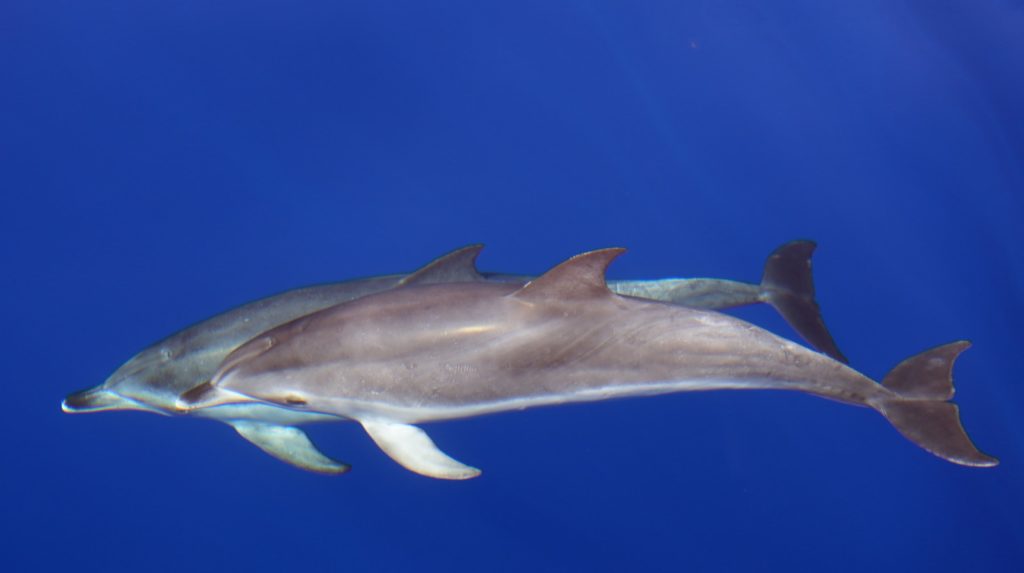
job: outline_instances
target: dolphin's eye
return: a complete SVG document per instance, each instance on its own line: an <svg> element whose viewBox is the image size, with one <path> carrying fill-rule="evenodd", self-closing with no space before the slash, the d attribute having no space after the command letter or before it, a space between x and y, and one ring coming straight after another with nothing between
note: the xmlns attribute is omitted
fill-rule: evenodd
<svg viewBox="0 0 1024 573"><path fill-rule="evenodd" d="M301 397L297 395L293 394L289 394L283 398L282 402L288 405L295 406L303 406L307 405L307 401Z"/></svg>

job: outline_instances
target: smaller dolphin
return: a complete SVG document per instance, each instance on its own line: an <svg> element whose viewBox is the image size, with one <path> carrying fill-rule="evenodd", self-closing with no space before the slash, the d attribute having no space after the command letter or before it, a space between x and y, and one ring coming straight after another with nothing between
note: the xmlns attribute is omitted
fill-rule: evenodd
<svg viewBox="0 0 1024 573"><path fill-rule="evenodd" d="M241 344L267 330L314 311L401 286L459 282L493 282L523 285L532 277L477 272L475 261L482 246L473 245L450 252L408 275L389 275L303 288L256 301L191 326L142 351L114 372L102 385L67 396L62 405L64 412L77 413L117 410L138 410L167 415L184 414L175 406L179 395L210 380L225 357ZM772 304L809 343L834 357L843 359L822 320L814 296L810 258L816 245L809 241L794 241L780 246L768 257L760 285L717 279L669 279L649 281L611 281L610 286L618 293L696 307L717 309L761 302ZM289 409L272 404L246 403L190 411L190 415L218 420L231 425L238 434L272 456L306 470L330 474L345 472L348 466L321 453L297 425L338 420L335 416Z"/></svg>
<svg viewBox="0 0 1024 573"><path fill-rule="evenodd" d="M303 412L323 413L357 421L384 452L408 470L439 479L468 479L481 472L444 454L417 424L550 405L677 392L723 389L763 389L794 390L877 410L908 439L942 459L969 466L993 466L998 461L977 450L961 426L957 407L949 401L953 394L951 370L954 359L969 345L965 341L945 345L905 360L878 383L826 355L814 352L748 323L726 315L613 294L605 284L605 268L623 249L606 249L575 256L527 284L452 283L401 287L316 312L264 333L230 353L211 381L182 395L181 408L206 408L229 404L272 403Z"/></svg>

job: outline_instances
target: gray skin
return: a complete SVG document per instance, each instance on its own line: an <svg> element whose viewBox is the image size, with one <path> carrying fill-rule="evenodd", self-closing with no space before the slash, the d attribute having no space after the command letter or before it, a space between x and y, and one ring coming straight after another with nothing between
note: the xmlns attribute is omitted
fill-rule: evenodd
<svg viewBox="0 0 1024 573"><path fill-rule="evenodd" d="M412 274L376 277L298 289L250 303L187 328L139 353L111 375L102 385L68 396L61 406L65 412L76 413L115 410L140 410L166 415L182 415L176 404L178 396L210 380L225 357L244 342L269 329L318 310L400 286L456 282L493 282L523 285L530 277L479 273L474 264L481 247L474 244L441 257ZM803 336L822 350L843 358L821 320L814 297L809 261L815 245L808 241L795 241L782 246L769 256L761 285L714 279L670 279L650 281L611 281L608 286L623 294L703 308L723 308L761 302L772 303ZM190 410L187 414L219 420L233 426L239 434L271 455L304 469L325 473L343 473L349 466L322 454L295 425L338 420L333 416L284 408L271 404L248 403Z"/></svg>
<svg viewBox="0 0 1024 573"><path fill-rule="evenodd" d="M828 356L810 350L746 322L722 314L616 295L605 286L604 268L622 249L609 249L578 255L526 285L458 283L401 287L314 313L266 332L230 353L210 383L183 395L181 407L201 409L221 405L268 402L301 411L324 413L359 422L382 450L407 469L438 479L467 479L480 473L442 453L416 424L549 405L676 392L728 389L796 390L850 404L868 406L882 413L900 432L926 450L955 463L976 466L994 465L996 460L978 451L964 432L952 396L951 366L967 343L952 343L906 360L879 384Z"/></svg>

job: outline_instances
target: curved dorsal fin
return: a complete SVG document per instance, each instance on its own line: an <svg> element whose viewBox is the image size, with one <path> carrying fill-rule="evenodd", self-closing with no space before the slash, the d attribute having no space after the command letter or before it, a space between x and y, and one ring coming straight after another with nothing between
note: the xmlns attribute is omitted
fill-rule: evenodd
<svg viewBox="0 0 1024 573"><path fill-rule="evenodd" d="M482 244L473 244L455 250L437 258L401 280L399 286L415 284L430 284L464 282L476 282L485 280L476 269L475 261L483 246Z"/></svg>
<svg viewBox="0 0 1024 573"><path fill-rule="evenodd" d="M625 248L607 248L579 254L561 263L510 295L525 300L551 298L564 299L577 299L609 296L614 294L608 289L605 278L605 272L610 262L624 252Z"/></svg>

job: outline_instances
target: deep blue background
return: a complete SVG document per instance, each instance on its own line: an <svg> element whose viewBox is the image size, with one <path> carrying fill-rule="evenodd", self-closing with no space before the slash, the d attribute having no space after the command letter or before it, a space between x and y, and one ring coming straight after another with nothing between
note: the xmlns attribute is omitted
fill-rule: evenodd
<svg viewBox="0 0 1024 573"><path fill-rule="evenodd" d="M975 0L902 2L576 1L94 1L5 0L0 6L0 237L4 364L0 544L4 571L514 571L1020 571L1024 560L1024 387L1020 365L1024 303L1024 8L1019 1ZM454 457L484 469L482 478L461 484L429 480L399 469L352 424L313 428L324 449L355 464L352 474L335 478L305 474L265 456L220 424L131 413L66 416L58 408L64 394L101 381L130 355L167 334L240 303L299 285L409 270L458 245L484 241L483 269L535 273L579 251L615 244L631 248L612 268L613 277L714 276L757 281L763 259L777 244L801 236L819 241L815 271L826 319L854 366L877 378L903 358L937 344L968 337L976 344L955 367L964 423L981 448L1004 460L996 470L950 465L914 447L871 411L788 393L707 393L544 409L430 426L431 435ZM750 308L740 315L790 335L770 310Z"/></svg>

